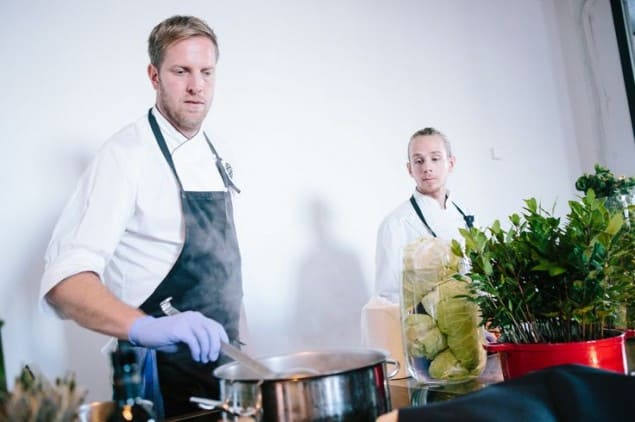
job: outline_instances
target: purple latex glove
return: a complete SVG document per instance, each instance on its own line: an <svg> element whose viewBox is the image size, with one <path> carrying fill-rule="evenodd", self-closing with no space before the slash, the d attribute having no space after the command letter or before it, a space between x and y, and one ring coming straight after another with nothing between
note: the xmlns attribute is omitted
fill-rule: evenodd
<svg viewBox="0 0 635 422"><path fill-rule="evenodd" d="M178 343L187 343L193 359L198 362L206 363L217 360L219 355L221 342L228 342L228 337L222 325L198 312L192 311L187 311L175 315L156 318L151 316L144 316L135 320L128 333L128 338L134 345L151 348L170 353L176 352Z"/></svg>

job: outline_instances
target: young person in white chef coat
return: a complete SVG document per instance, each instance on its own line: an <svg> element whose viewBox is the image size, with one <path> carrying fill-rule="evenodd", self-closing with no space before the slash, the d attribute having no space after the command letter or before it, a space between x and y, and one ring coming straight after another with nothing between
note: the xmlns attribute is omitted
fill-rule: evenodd
<svg viewBox="0 0 635 422"><path fill-rule="evenodd" d="M407 166L408 172L415 182L416 186L412 196L393 211L384 219L378 230L376 250L376 290L378 295L396 303L399 303L399 293L402 268L402 252L405 246L423 236L437 237L447 240L462 239L458 229L472 227L474 219L451 195L446 186L447 180L455 165L456 159L452 153L451 146L445 135L433 128L426 128L416 132L411 136L408 146L408 159Z"/></svg>
<svg viewBox="0 0 635 422"><path fill-rule="evenodd" d="M233 196L239 191L233 181L231 167L221 158L226 150L209 139L203 128L214 94L218 49L216 34L203 20L189 16L174 16L163 21L152 30L148 42L150 61L147 74L156 93L156 102L150 110L111 137L102 147L79 181L56 226L46 254L46 265L41 284L40 305L44 311L75 320L79 325L133 344L141 355L146 397L153 401L160 417L176 416L197 409L189 401L189 396L218 397L220 388L211 374L218 361L221 342L238 342L242 299L241 262L233 216ZM167 298L180 313L169 317L162 311L161 303Z"/></svg>
<svg viewBox="0 0 635 422"><path fill-rule="evenodd" d="M472 226L474 219L459 203L455 202L446 186L447 180L455 165L456 159L452 152L450 144L445 135L433 128L428 127L415 132L409 139L407 169L416 185L411 197L405 201L384 218L378 230L376 249L376 265L375 294L365 306L362 312L362 342L368 346L385 348L402 364L399 376L406 376L399 315L400 287L403 253L405 246L417 239L425 236L442 238L447 240L461 238L459 229Z"/></svg>

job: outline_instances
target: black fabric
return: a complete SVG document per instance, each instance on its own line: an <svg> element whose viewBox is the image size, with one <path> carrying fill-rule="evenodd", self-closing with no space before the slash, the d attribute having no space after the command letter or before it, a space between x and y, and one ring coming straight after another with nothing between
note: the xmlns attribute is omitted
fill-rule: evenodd
<svg viewBox="0 0 635 422"><path fill-rule="evenodd" d="M545 369L511 380L492 385L471 394L444 402L434 403L423 407L399 409L398 422L431 421L529 421L533 422L540 421L578 422L583 421L635 421L635 412L632 404L635 399L635 377L578 365L563 365Z"/></svg>
<svg viewBox="0 0 635 422"><path fill-rule="evenodd" d="M140 307L147 315L164 316L159 303L170 297L172 306L181 311L192 310L199 312L223 325L231 343L239 342L239 319L243 293L242 288L241 259L233 216L233 207L229 190L222 192L207 192L185 191L179 178L164 138L150 109L148 119L157 142L180 188L180 194L185 230L185 235L183 247L174 265L164 279ZM157 352L156 362L159 386L166 417L176 416L198 409L189 402L189 397L196 396L219 399L219 381L212 376L213 369L226 361L221 359L206 365L193 361L186 345L180 344L178 353L170 354ZM207 143L216 159L216 166L227 188L231 187L237 190L209 139L205 136Z"/></svg>
<svg viewBox="0 0 635 422"><path fill-rule="evenodd" d="M452 202L452 203L457 210L462 216L465 222L467 228L473 228L474 218L475 220L474 215L466 215L464 212L456 203Z"/></svg>
<svg viewBox="0 0 635 422"><path fill-rule="evenodd" d="M190 396L220 398L220 383L212 378L212 371L217 364L213 363L203 364L192 361L189 350L183 350L173 354L157 353L157 364L159 371L159 381L165 380L165 384L160 382L166 417L176 417L199 411L198 405L189 401Z"/></svg>
<svg viewBox="0 0 635 422"><path fill-rule="evenodd" d="M230 187L238 193L242 191L235 185L232 178L233 176L233 172L230 165L223 160L218 154L216 150L211 142L208 137L207 134L203 133L207 143L213 153L216 157L216 165L226 187Z"/></svg>
<svg viewBox="0 0 635 422"><path fill-rule="evenodd" d="M410 197L410 202L414 209L417 215L421 221L433 237L437 237L436 233L433 230L429 225L426 220L422 212L415 199L414 195Z"/></svg>

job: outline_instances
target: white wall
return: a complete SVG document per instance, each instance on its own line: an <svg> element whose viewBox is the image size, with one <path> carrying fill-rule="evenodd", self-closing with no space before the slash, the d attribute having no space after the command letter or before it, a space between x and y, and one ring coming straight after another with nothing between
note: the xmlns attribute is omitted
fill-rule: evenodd
<svg viewBox="0 0 635 422"><path fill-rule="evenodd" d="M237 211L243 252L246 303L252 337L251 352L262 355L329 345L352 345L358 342L356 327L335 331L330 312L356 312L373 285L375 231L382 217L408 196L413 186L404 168L408 135L425 126L435 126L450 137L459 162L450 184L462 203L475 211L482 225L521 209L523 197L536 196L548 204L574 197L573 180L599 160L622 173L634 174L635 148L628 118L608 2L570 0L338 1L166 1L110 2L7 0L0 3L0 44L1 64L0 125L2 132L2 244L0 248L0 318L6 322L2 332L8 376L13 378L24 363L36 364L52 377L73 369L94 400L109 398L107 361L98 351L105 338L37 313L35 306L43 253L60 210L87 160L108 136L152 106L153 92L145 76L147 34L158 21L175 13L204 17L219 34L221 55L217 93L211 116L213 136L233 142L236 172L244 191Z"/></svg>

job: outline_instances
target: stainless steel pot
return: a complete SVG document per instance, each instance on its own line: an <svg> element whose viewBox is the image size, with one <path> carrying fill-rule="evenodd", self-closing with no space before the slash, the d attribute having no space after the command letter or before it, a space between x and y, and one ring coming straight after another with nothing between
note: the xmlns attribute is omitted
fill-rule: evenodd
<svg viewBox="0 0 635 422"><path fill-rule="evenodd" d="M252 372L237 362L228 363L217 368L213 374L221 380L222 406L216 406L236 415L251 416L258 420L268 421L371 421L392 408L388 380L396 375L399 370L399 362L388 358L385 352L372 349L347 349L341 350L312 351L267 357L258 359L275 373L275 378L255 379ZM395 369L386 376L386 364L394 365Z"/></svg>

